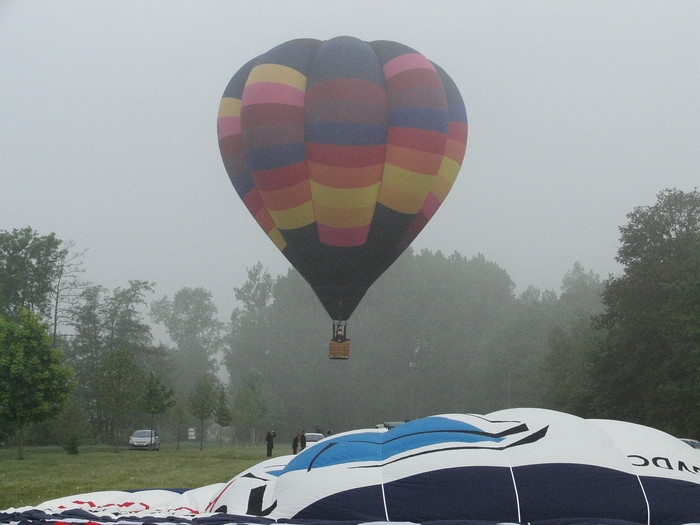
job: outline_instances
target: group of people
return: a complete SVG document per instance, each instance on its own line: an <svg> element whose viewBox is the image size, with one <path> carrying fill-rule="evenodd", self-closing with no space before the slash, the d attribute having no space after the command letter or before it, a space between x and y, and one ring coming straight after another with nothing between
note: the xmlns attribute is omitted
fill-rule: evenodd
<svg viewBox="0 0 700 525"><path fill-rule="evenodd" d="M306 431L303 430L293 438L292 445L293 455L305 449L307 444ZM267 457L272 457L272 453L274 446L274 439L276 435L275 431L268 431L265 438L267 449ZM332 430L328 429L325 433L318 425L314 430L318 433L328 436L332 435Z"/></svg>

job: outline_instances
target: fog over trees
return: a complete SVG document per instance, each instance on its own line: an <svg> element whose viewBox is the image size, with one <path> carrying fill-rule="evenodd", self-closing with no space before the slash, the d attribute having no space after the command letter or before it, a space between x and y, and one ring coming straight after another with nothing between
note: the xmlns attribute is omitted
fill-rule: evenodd
<svg viewBox="0 0 700 525"><path fill-rule="evenodd" d="M25 228L0 232L0 308L6 333L27 311L46 320L46 333L76 377L72 398L56 407L54 421L36 420L24 426L24 441L36 444L94 443L125 444L129 431L154 424L164 439L179 440L184 426L211 427L212 440L235 436L237 442L259 441L272 428L283 443L305 428L341 431L449 412L485 413L502 408L530 406L557 409L585 417L611 417L650 425L680 436L700 436L700 246L700 193L665 190L659 194L656 205L634 208L621 230L621 244L617 259L624 267L622 275L604 278L574 261L557 292L529 287L519 295L506 269L480 255L407 250L372 287L349 321L350 359L343 362L327 358L332 323L309 286L293 268L283 275L271 276L262 262L249 269L247 281L232 290L240 304L223 323L209 289L184 287L172 297L158 297L156 284L137 280L114 290L80 281L80 253L71 242ZM6 397L0 397L0 440L15 443L18 420L7 416ZM151 325L163 325L173 344L155 345ZM151 406L143 403L148 391L170 393ZM0 371L10 352L0 345ZM0 392L13 388L11 379L5 379Z"/></svg>

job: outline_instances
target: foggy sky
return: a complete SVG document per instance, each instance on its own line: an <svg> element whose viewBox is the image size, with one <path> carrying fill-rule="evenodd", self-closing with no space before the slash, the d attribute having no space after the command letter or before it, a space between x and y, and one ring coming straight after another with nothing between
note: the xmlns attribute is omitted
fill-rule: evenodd
<svg viewBox="0 0 700 525"><path fill-rule="evenodd" d="M604 277L621 272L614 259L619 243L619 228L635 205L652 205L658 192L671 186L689 192L700 182L700 1L622 2L311 1L63 1L0 0L0 230L30 226L43 235L52 232L88 251L84 260L87 279L112 289L134 278L157 282L155 298L187 286L211 289L224 320L236 304L232 289L245 283L246 269L260 260L273 275L286 272L289 264L248 214L229 182L217 148L216 121L219 100L230 77L250 59L289 39L307 37L325 40L343 34L367 40L395 40L411 46L444 68L456 82L466 103L469 125L468 147L462 170L446 202L412 246L471 256L480 253L507 270L521 292L530 284L559 292L562 277L577 261Z"/></svg>

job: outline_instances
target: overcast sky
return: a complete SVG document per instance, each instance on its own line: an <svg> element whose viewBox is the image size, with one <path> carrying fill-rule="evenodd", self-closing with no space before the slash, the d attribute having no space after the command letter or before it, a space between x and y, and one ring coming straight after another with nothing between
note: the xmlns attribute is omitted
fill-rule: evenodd
<svg viewBox="0 0 700 525"><path fill-rule="evenodd" d="M634 206L654 204L656 193L671 186L688 192L700 183L700 2L586 1L559 2L439 1L146 1L66 1L0 0L0 230L30 226L42 234L54 233L88 251L84 260L87 279L112 289L136 278L157 282L156 298L187 286L211 289L225 320L234 306L233 288L245 283L246 269L260 260L274 275L286 272L289 264L248 214L229 182L218 151L216 121L220 97L231 76L250 59L287 40L304 37L324 40L344 34L367 40L394 40L409 45L443 67L455 81L465 100L469 122L469 140L464 164L450 196L412 246L471 256L480 253L507 270L520 292L530 285L559 292L562 277L576 261L604 277L621 272L614 260L619 243L619 229Z"/></svg>

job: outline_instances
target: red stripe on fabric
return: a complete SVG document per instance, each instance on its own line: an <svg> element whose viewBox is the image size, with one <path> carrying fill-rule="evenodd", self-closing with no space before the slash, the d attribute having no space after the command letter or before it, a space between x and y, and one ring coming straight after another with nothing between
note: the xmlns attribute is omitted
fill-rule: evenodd
<svg viewBox="0 0 700 525"><path fill-rule="evenodd" d="M417 88L425 88L444 89L438 74L434 71L423 69L416 69L406 71L392 77L386 81L387 91L389 93L406 89Z"/></svg>
<svg viewBox="0 0 700 525"><path fill-rule="evenodd" d="M368 225L356 228L335 228L317 223L318 230L321 243L331 246L342 247L362 246L366 242L370 226Z"/></svg>
<svg viewBox="0 0 700 525"><path fill-rule="evenodd" d="M384 75L387 79L400 73L407 70L422 69L426 69L435 71L434 67L427 58L418 53L405 53L407 54L400 55L387 62L383 67Z"/></svg>
<svg viewBox="0 0 700 525"><path fill-rule="evenodd" d="M420 213L424 215L428 221L432 218L438 209L442 204L437 196L433 192L429 192L429 193L421 208Z"/></svg>
<svg viewBox="0 0 700 525"><path fill-rule="evenodd" d="M412 222L409 228L401 240L397 247L397 251L401 253L412 243L429 221L422 212L419 212Z"/></svg>
<svg viewBox="0 0 700 525"><path fill-rule="evenodd" d="M306 105L312 104L319 101L330 100L359 100L376 104L385 107L387 106L386 95L384 89L376 84L364 80L349 78L335 78L316 83L307 89L306 96Z"/></svg>
<svg viewBox="0 0 700 525"><path fill-rule="evenodd" d="M345 146L328 144L310 143L306 143L307 161L328 166L349 167L362 167L373 166L383 162L386 148L385 145L359 146Z"/></svg>
<svg viewBox="0 0 700 525"><path fill-rule="evenodd" d="M217 133L219 138L225 137L231 135L239 134L241 129L240 122L240 116L233 117L231 116L217 118Z"/></svg>
<svg viewBox="0 0 700 525"><path fill-rule="evenodd" d="M226 172L228 173L231 178L233 178L244 172L249 168L244 153L236 154L229 157L222 158Z"/></svg>
<svg viewBox="0 0 700 525"><path fill-rule="evenodd" d="M276 227L276 225L268 210L263 207L254 217L256 221L267 235Z"/></svg>
<svg viewBox="0 0 700 525"><path fill-rule="evenodd" d="M293 106L282 104L258 104L241 108L241 118L242 128L279 124L304 124L304 111L303 107Z"/></svg>
<svg viewBox="0 0 700 525"><path fill-rule="evenodd" d="M305 93L304 91L286 84L271 82L258 82L256 83L247 85L244 89L241 99L241 107L252 105L275 103L279 103L287 105L300 106L304 106Z"/></svg>
<svg viewBox="0 0 700 525"><path fill-rule="evenodd" d="M254 216L265 206L263 201L257 189L253 188L242 199L244 204L251 214Z"/></svg>
<svg viewBox="0 0 700 525"><path fill-rule="evenodd" d="M393 109L405 107L439 109L448 112L448 107L447 100L443 89L430 87L415 87L417 88L405 89L391 93L388 98L389 109Z"/></svg>
<svg viewBox="0 0 700 525"><path fill-rule="evenodd" d="M454 121L449 122L448 134L449 138L456 141L465 143L466 144L468 132L468 127L466 123Z"/></svg>
<svg viewBox="0 0 700 525"><path fill-rule="evenodd" d="M386 107L380 106L372 102L353 100L324 100L305 105L305 122L356 122L374 124L387 125L388 119L388 115Z"/></svg>
<svg viewBox="0 0 700 525"><path fill-rule="evenodd" d="M441 132L416 128L390 127L389 129L387 142L390 144L419 151L441 155L444 153L448 136Z"/></svg>
<svg viewBox="0 0 700 525"><path fill-rule="evenodd" d="M274 191L295 185L304 180L308 179L306 161L296 163L271 170L257 171L252 174L256 187L261 191Z"/></svg>
<svg viewBox="0 0 700 525"><path fill-rule="evenodd" d="M233 135L219 139L219 146L222 157L227 157L243 151L243 147L241 135Z"/></svg>

